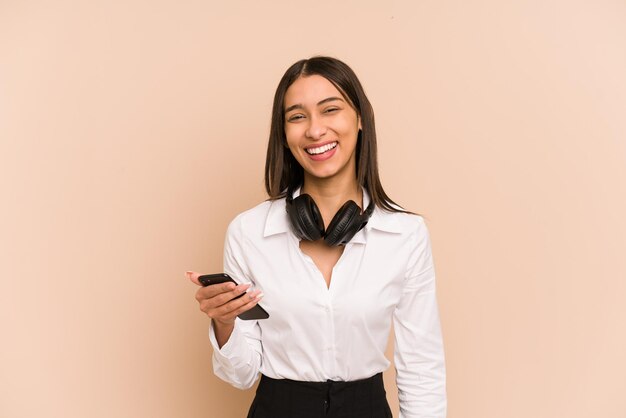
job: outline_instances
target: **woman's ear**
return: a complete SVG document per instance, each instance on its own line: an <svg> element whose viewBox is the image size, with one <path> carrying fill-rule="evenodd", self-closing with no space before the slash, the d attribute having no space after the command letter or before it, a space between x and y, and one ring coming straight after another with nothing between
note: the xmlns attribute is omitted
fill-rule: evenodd
<svg viewBox="0 0 626 418"><path fill-rule="evenodd" d="M358 123L358 129L361 130L362 130L361 118L359 114L357 117Z"/></svg>

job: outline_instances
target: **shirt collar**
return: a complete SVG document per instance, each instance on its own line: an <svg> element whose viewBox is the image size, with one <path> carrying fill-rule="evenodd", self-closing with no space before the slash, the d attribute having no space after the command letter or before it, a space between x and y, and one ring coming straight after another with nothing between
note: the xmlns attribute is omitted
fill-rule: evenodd
<svg viewBox="0 0 626 418"><path fill-rule="evenodd" d="M366 241L368 231L372 229L390 233L400 233L404 231L397 216L390 216L394 214L376 207L367 225L354 236L350 242L364 244ZM286 210L286 199L282 198L271 202L267 217L265 222L264 237L268 237L277 234L290 232L291 228L288 216ZM367 191L363 188L363 204L366 208L370 201L370 197ZM300 187L293 194L294 198L300 195Z"/></svg>
<svg viewBox="0 0 626 418"><path fill-rule="evenodd" d="M285 233L290 231L289 219L286 210L286 198L276 200L272 201L266 218L264 232L264 237L268 237L276 234Z"/></svg>

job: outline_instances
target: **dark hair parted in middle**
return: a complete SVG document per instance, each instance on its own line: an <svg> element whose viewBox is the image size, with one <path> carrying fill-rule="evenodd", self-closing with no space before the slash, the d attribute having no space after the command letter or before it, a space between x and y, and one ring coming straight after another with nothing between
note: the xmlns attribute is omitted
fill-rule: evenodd
<svg viewBox="0 0 626 418"><path fill-rule="evenodd" d="M391 211L403 211L386 195L381 184L378 171L375 123L373 109L357 77L350 67L338 59L322 56L299 60L287 70L280 81L274 97L272 112L270 133L265 166L265 188L271 200L285 197L287 191L302 186L304 178L303 170L286 145L285 126L284 101L287 90L298 78L314 75L322 76L334 85L356 112L361 121L362 128L359 132L356 149L356 175L359 185L367 191L376 206Z"/></svg>

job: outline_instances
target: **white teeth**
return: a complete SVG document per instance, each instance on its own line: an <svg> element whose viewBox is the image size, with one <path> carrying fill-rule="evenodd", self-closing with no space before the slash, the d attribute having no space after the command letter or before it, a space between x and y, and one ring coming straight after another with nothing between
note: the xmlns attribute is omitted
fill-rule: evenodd
<svg viewBox="0 0 626 418"><path fill-rule="evenodd" d="M306 149L306 152L312 155L316 155L321 154L330 150L336 147L337 146L337 142L333 142L316 148L312 148Z"/></svg>

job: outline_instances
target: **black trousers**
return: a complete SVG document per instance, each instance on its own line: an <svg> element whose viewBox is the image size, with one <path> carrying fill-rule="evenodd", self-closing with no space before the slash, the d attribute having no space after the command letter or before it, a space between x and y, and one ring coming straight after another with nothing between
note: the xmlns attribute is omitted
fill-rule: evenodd
<svg viewBox="0 0 626 418"><path fill-rule="evenodd" d="M253 402L247 417L252 418L391 418L392 414L387 401L381 373L367 379L348 382L329 381L325 382L303 382L284 379L278 380L262 376Z"/></svg>

